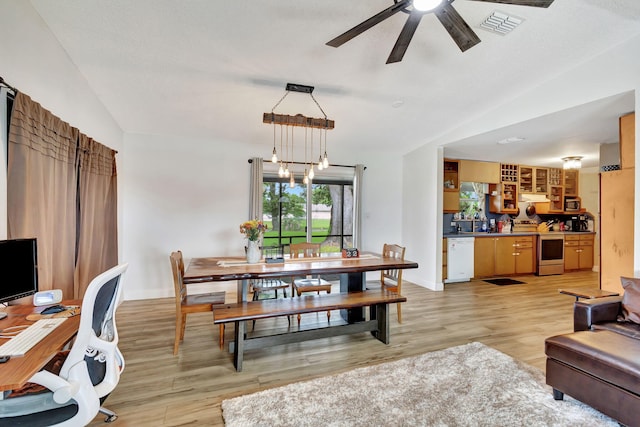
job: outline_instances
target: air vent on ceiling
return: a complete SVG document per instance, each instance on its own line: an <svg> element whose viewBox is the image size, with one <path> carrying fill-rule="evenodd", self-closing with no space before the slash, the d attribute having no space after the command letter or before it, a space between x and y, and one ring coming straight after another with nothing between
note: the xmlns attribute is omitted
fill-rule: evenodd
<svg viewBox="0 0 640 427"><path fill-rule="evenodd" d="M518 17L512 16L502 12L494 11L491 15L484 20L480 25L480 27L486 30L503 35L506 35L522 23L524 19Z"/></svg>

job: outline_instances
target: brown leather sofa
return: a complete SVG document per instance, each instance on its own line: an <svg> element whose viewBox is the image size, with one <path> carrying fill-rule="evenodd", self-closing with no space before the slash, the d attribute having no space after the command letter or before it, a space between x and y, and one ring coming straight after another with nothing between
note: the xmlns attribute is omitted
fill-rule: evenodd
<svg viewBox="0 0 640 427"><path fill-rule="evenodd" d="M574 306L574 332L549 338L545 340L546 366L546 381L553 389L553 395L556 400L562 400L565 393L628 426L640 426L640 325L629 322L620 322L616 320L621 311L621 297L608 297L596 299L577 301Z"/></svg>

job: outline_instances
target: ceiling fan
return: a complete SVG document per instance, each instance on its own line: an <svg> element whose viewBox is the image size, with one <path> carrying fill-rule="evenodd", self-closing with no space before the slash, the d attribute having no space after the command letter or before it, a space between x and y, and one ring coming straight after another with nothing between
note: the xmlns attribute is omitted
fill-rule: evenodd
<svg viewBox="0 0 640 427"><path fill-rule="evenodd" d="M395 0L393 5L359 24L325 44L334 47L338 47L400 11L406 12L409 16L387 60L387 64L401 61L423 15L427 13L434 13L461 50L463 52L479 43L480 39L453 7L452 4L454 0ZM495 3L540 7L548 7L555 0L473 0Z"/></svg>

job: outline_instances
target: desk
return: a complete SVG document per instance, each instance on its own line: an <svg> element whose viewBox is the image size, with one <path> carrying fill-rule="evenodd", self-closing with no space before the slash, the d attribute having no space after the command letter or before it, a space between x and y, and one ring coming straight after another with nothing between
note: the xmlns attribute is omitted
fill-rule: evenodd
<svg viewBox="0 0 640 427"><path fill-rule="evenodd" d="M51 358L69 342L76 334L78 330L81 316L77 315L69 318L59 326L40 342L26 353L25 357L13 357L7 362L0 364L0 391L16 389L24 385L32 376L43 368ZM32 324L25 317L35 312L35 307L28 305L8 306L4 311L9 315L4 319L0 320L0 329L16 325ZM70 300L61 302L65 305L83 305L81 300ZM6 339L0 339L0 344L4 343Z"/></svg>

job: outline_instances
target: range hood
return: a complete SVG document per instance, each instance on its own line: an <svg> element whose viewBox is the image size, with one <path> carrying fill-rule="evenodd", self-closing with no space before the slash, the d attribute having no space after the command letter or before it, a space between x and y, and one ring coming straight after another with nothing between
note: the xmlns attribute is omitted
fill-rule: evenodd
<svg viewBox="0 0 640 427"><path fill-rule="evenodd" d="M520 201L527 202L539 203L540 202L550 202L550 201L545 194L538 194L522 193L524 194L520 194Z"/></svg>

